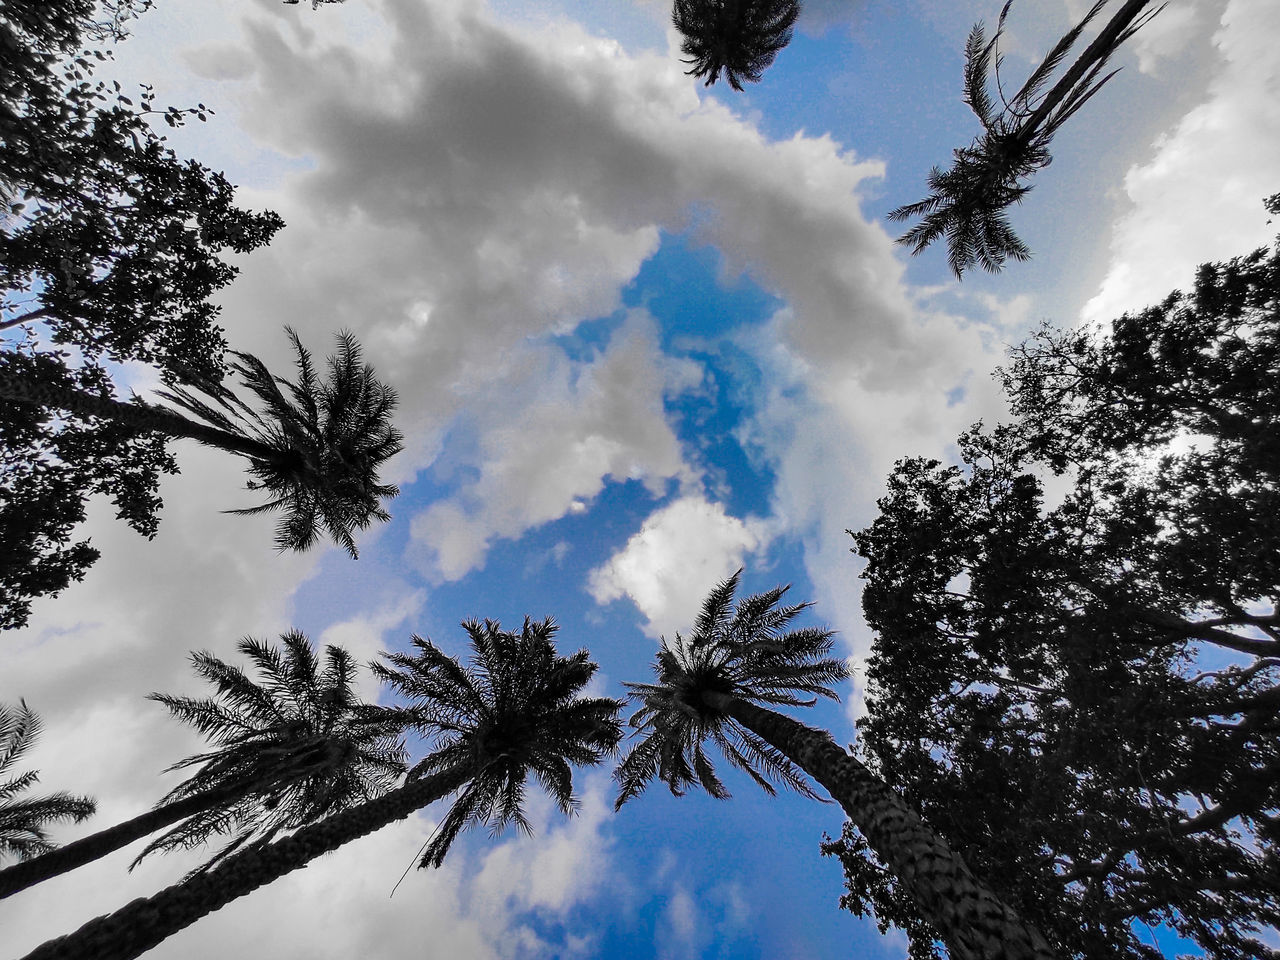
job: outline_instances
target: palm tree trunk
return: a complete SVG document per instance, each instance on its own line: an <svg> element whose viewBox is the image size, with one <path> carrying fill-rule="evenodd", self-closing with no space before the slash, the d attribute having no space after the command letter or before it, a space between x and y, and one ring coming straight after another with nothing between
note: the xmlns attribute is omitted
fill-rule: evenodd
<svg viewBox="0 0 1280 960"><path fill-rule="evenodd" d="M218 788L208 790L174 801L36 857L0 870L0 900L101 858L178 821L238 800L253 792L264 791L282 782L303 777L323 764L299 765L295 762L292 766L280 765L269 774L245 778Z"/></svg>
<svg viewBox="0 0 1280 960"><path fill-rule="evenodd" d="M239 435L191 420L171 410L145 403L126 403L71 388L7 374L0 378L0 398L47 408L55 408L79 415L101 418L124 426L138 433L155 432L174 437L185 437L237 454L259 460L274 461L279 453L249 437Z"/></svg>
<svg viewBox="0 0 1280 960"><path fill-rule="evenodd" d="M807 726L791 718L722 693L705 692L702 699L773 745L822 785L839 804L868 841L871 847L909 891L922 913L942 937L955 960L1050 960L1055 956L1043 936L977 880L959 856L923 822L917 813L893 790L824 732Z"/></svg>
<svg viewBox="0 0 1280 960"><path fill-rule="evenodd" d="M96 918L69 935L50 940L27 955L23 960L131 960L204 916L339 847L404 818L451 793L470 778L471 769L461 767L411 782L382 796L308 826L281 840L237 853L213 869L165 889L149 898L140 898L109 915Z"/></svg>
<svg viewBox="0 0 1280 960"><path fill-rule="evenodd" d="M167 804L26 861L17 863L0 871L0 900L37 884L99 859L178 821L240 798L245 792L242 784L198 794Z"/></svg>

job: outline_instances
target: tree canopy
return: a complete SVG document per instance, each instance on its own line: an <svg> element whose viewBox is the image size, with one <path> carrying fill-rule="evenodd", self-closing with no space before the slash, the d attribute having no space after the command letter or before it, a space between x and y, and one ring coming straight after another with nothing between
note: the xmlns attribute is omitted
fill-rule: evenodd
<svg viewBox="0 0 1280 960"><path fill-rule="evenodd" d="M1008 259L1029 260L1032 251L1013 231L1005 211L1032 190L1028 179L1052 161L1048 147L1059 128L1099 91L1118 71L1103 72L1119 47L1164 8L1148 8L1152 0L1127 0L1049 91L1044 89L1087 27L1105 7L1108 0L1098 0L1055 45L1012 97L1005 98L999 44L1013 0L1007 0L1001 11L997 29L988 41L982 22L974 26L967 40L963 81L965 99L984 129L969 146L954 150L954 163L945 171L935 166L928 177L929 195L922 200L896 208L887 215L893 221L920 220L897 240L918 254L941 237L947 241L949 266L958 279L975 266L997 273Z"/></svg>
<svg viewBox="0 0 1280 960"><path fill-rule="evenodd" d="M673 0L672 22L683 38L681 49L690 67L688 75L705 78L705 86L712 86L722 75L734 90L743 91L743 82L759 82L765 70L791 39L793 26L799 15L798 0Z"/></svg>
<svg viewBox="0 0 1280 960"><path fill-rule="evenodd" d="M106 23L94 19L96 5L85 0L57 0L41 4L6 4L0 11L0 44L6 52L5 76L0 86L0 184L7 208L0 220L0 334L6 359L35 368L54 382L104 396L115 395L109 365L138 360L153 366L166 383L223 377L226 345L210 297L233 279L237 271L224 257L261 247L283 225L278 215L241 210L225 177L194 160L180 160L152 125L161 118L171 126L211 112L202 104L186 110L157 108L149 87L132 96L115 83L94 79L94 70L110 58L110 44L124 37L123 23L150 5L144 0L105 5ZM24 624L32 596L56 593L83 574L98 554L86 541L71 542L72 529L84 518L84 501L95 492L111 497L121 518L146 537L155 533L159 475L176 470L159 437L132 435L116 426L73 416L57 417L0 400L0 552L10 559L0 571L0 628Z"/></svg>
<svg viewBox="0 0 1280 960"><path fill-rule="evenodd" d="M991 431L978 426L960 438L961 466L918 458L898 462L875 523L853 536L866 563L863 607L876 636L868 667L868 714L859 726L865 755L1014 907L1042 928L1065 957L1160 957L1139 926L1166 923L1217 960L1275 956L1253 934L1280 923L1280 607L1280 250L1279 246L1199 268L1194 288L1096 331L1043 328L1017 349L1001 375L1016 419ZM914 958L933 956L935 933L911 907L853 829L827 848L845 861L849 908L908 930Z"/></svg>

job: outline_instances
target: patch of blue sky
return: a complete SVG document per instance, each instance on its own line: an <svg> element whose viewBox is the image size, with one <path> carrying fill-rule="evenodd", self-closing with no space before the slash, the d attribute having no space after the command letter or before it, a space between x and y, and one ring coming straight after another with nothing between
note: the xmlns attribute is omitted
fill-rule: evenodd
<svg viewBox="0 0 1280 960"><path fill-rule="evenodd" d="M822 834L838 834L843 818L837 808L783 792L773 799L721 761L716 768L734 797L719 801L699 792L675 799L660 783L628 803L610 824L620 875L645 880L649 894L630 918L608 931L609 940L621 947L650 936L667 947L660 955L709 957L828 956L833 944L840 944L844 956L894 956L874 930L835 907L843 888L839 862L819 856ZM679 895L688 896L701 921L684 952L677 948L667 911ZM633 947L624 955L650 955Z"/></svg>
<svg viewBox="0 0 1280 960"><path fill-rule="evenodd" d="M637 275L622 291L623 304L629 307L643 307L659 322L663 348L669 352L684 352L699 343L707 344L744 325L761 322L773 314L782 304L778 299L747 277L726 275L720 252L711 246L697 243L688 233L674 234L663 232L658 250L645 261Z"/></svg>

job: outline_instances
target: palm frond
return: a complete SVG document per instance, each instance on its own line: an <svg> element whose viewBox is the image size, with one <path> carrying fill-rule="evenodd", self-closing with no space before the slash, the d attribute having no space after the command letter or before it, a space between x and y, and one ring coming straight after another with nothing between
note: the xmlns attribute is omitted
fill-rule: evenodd
<svg viewBox="0 0 1280 960"><path fill-rule="evenodd" d="M570 764L592 765L614 751L621 735L620 701L580 695L598 669L584 650L562 657L553 646L557 628L550 618L539 621L526 618L519 632L505 631L496 620L470 620L462 622L472 650L466 665L421 637L412 638L413 654L385 654L374 671L397 692L415 702L411 707L390 708L432 738L432 750L409 771L412 779L448 771L468 771L470 780L442 819L420 862L422 866L439 866L457 836L473 825L484 824L496 833L512 825L523 831L531 827L523 811L525 783L531 773L566 814L576 809Z"/></svg>
<svg viewBox="0 0 1280 960"><path fill-rule="evenodd" d="M215 687L215 697L200 699L152 693L151 698L165 705L177 719L192 726L218 748L182 759L168 769L194 769L161 803L216 791L232 793L232 799L183 821L150 844L139 856L203 844L215 835L239 832L229 850L308 823L372 798L391 788L405 771L405 750L400 737L403 725L358 701L353 691L354 661L344 649L326 646L322 663L305 634L288 630L277 645L249 637L237 646L253 667L257 680L205 651L191 655L196 674Z"/></svg>
<svg viewBox="0 0 1280 960"><path fill-rule="evenodd" d="M742 570L712 588L687 638L677 633L674 641L662 640L653 667L657 682L624 684L637 707L629 722L638 739L614 772L619 788L616 807L641 794L652 779L662 780L676 796L696 786L719 798L730 795L703 749L706 742L714 744L730 764L748 774L760 787L773 794L777 782L810 796L813 790L787 757L713 706L705 695L713 693L759 704L811 707L818 696L839 699L831 686L848 677L845 662L828 656L833 644L833 631L815 627L789 628L809 604L782 605L788 587L783 586L733 602Z"/></svg>
<svg viewBox="0 0 1280 960"><path fill-rule="evenodd" d="M22 796L40 781L36 770L13 775L0 784L0 855L10 855L19 860L26 860L55 849L47 829L50 824L69 821L82 822L95 812L96 804L91 798L75 795L62 791L40 797ZM21 701L16 709L0 703L0 773L8 773L34 744L42 729L41 719L27 705L25 701Z"/></svg>
<svg viewBox="0 0 1280 960"><path fill-rule="evenodd" d="M922 200L896 207L887 217L894 222L920 221L896 239L916 256L942 238L948 245L947 263L957 280L974 267L998 273L1009 260L1024 261L1031 257L1030 248L1017 236L1004 212L1030 192L1029 179L1052 160L1048 147L1058 130L1116 74L1101 72L1118 48L1164 8L1147 9L1150 0L1127 0L1067 71L1045 91L1088 25L1102 12L1108 0L1097 0L1077 23L1061 37L1010 99L1005 96L1000 74L1002 62L998 47L1012 0L1006 0L995 34L988 41L981 23L975 25L966 42L963 95L984 128L968 147L955 150L953 165L944 171L934 166L928 177L929 194ZM997 112L988 90L988 78L994 76L1002 108Z"/></svg>

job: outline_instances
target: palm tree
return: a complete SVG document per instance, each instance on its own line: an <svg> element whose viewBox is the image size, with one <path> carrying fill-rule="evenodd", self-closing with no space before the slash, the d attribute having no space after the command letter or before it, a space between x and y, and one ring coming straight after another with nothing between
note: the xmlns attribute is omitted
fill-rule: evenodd
<svg viewBox="0 0 1280 960"><path fill-rule="evenodd" d="M397 496L397 486L378 482L378 468L402 448L403 437L389 422L397 400L395 391L377 379L371 367L362 363L360 346L348 332L339 333L337 354L328 357L329 377L322 383L307 352L292 328L285 328L296 352L297 382L273 375L256 356L236 351L232 367L246 389L256 396L263 409L257 411L220 384L197 378L192 386L177 386L157 394L199 419L191 419L170 408L140 401L124 403L16 371L15 360L0 372L0 398L112 421L139 432L190 438L249 460L249 490L265 490L273 498L259 506L228 512L247 515L282 509L276 536L278 549L302 550L312 547L323 529L354 558L357 554L353 532L368 527L374 519L391 519L380 500Z"/></svg>
<svg viewBox="0 0 1280 960"><path fill-rule="evenodd" d="M526 622L519 633L504 632L496 621L464 622L474 652L468 668L427 641L414 636L415 656L391 655L377 671L399 691L418 701L413 707L387 709L390 718L412 724L434 737L436 749L410 770L404 786L275 841L241 850L214 868L89 923L71 935L50 941L29 954L27 960L92 956L100 960L134 958L205 915L343 845L407 816L456 791L460 791L423 856L422 865L439 865L456 834L472 823L529 828L520 808L524 785L531 772L566 813L574 808L570 764L595 765L614 750L621 735L619 701L580 695L597 668L584 649L568 657L557 656L553 642L556 627L552 621Z"/></svg>
<svg viewBox="0 0 1280 960"><path fill-rule="evenodd" d="M1119 71L1102 72L1117 49L1164 8L1146 9L1152 0L1127 0L1062 77L1042 98L1043 88L1088 24L1100 13L1108 0L1097 0L1079 23L1064 35L1011 99L1005 99L999 72L1003 59L998 53L998 44L1012 0L1007 0L1001 12L997 30L988 42L981 21L972 30L967 41L964 80L965 100L983 125L983 132L967 147L954 150L954 163L948 171L934 166L928 178L930 193L924 200L898 207L887 215L897 223L919 217L923 219L897 240L918 254L942 236L948 243L948 264L957 278L975 265L997 273L1009 258L1025 262L1031 251L1013 230L1004 212L1032 189L1027 179L1052 161L1048 146L1059 128ZM1002 107L997 113L987 82L993 75Z"/></svg>
<svg viewBox="0 0 1280 960"><path fill-rule="evenodd" d="M782 587L732 603L741 569L710 592L688 638L677 634L674 643L662 642L654 667L657 683L626 685L640 707L630 721L640 738L614 774L620 786L616 807L642 792L653 778L661 779L677 797L696 785L721 798L728 795L703 747L709 739L728 760L772 794L777 780L809 796L816 796L803 775L811 776L835 799L943 935L954 957L976 960L1048 960L1052 955L1041 934L1027 925L976 880L966 866L899 796L827 735L764 706L813 706L818 696L839 699L830 686L848 676L845 662L830 656L834 633L818 628L786 629L807 604L777 606L788 588Z"/></svg>
<svg viewBox="0 0 1280 960"><path fill-rule="evenodd" d="M199 768L151 811L0 872L0 899L100 858L172 824L179 824L149 844L133 864L152 852L196 847L217 834L238 833L230 843L199 870L204 871L246 844L261 846L281 830L293 829L368 800L389 790L405 771L402 723L359 701L352 686L357 668L347 651L333 645L325 649L323 669L306 635L294 630L282 635L283 649L252 638L243 639L238 648L256 666L260 681L204 651L191 655L196 673L217 687L216 697L200 699L152 694L180 720L192 725L217 748L186 758L168 770Z"/></svg>
<svg viewBox="0 0 1280 960"><path fill-rule="evenodd" d="M82 822L94 813L96 805L92 799L59 792L44 797L24 798L18 796L39 781L37 772L29 771L0 782L0 856L12 855L22 862L56 848L48 838L46 824L62 821ZM40 718L21 700L18 710L0 703L0 776L6 775L34 742L41 730Z"/></svg>
<svg viewBox="0 0 1280 960"><path fill-rule="evenodd" d="M714 85L722 71L732 88L741 92L743 81L758 82L763 72L791 39L793 26L799 14L798 0L674 0L672 22L684 37L681 49L692 69L686 72L695 77L706 77L705 86Z"/></svg>

